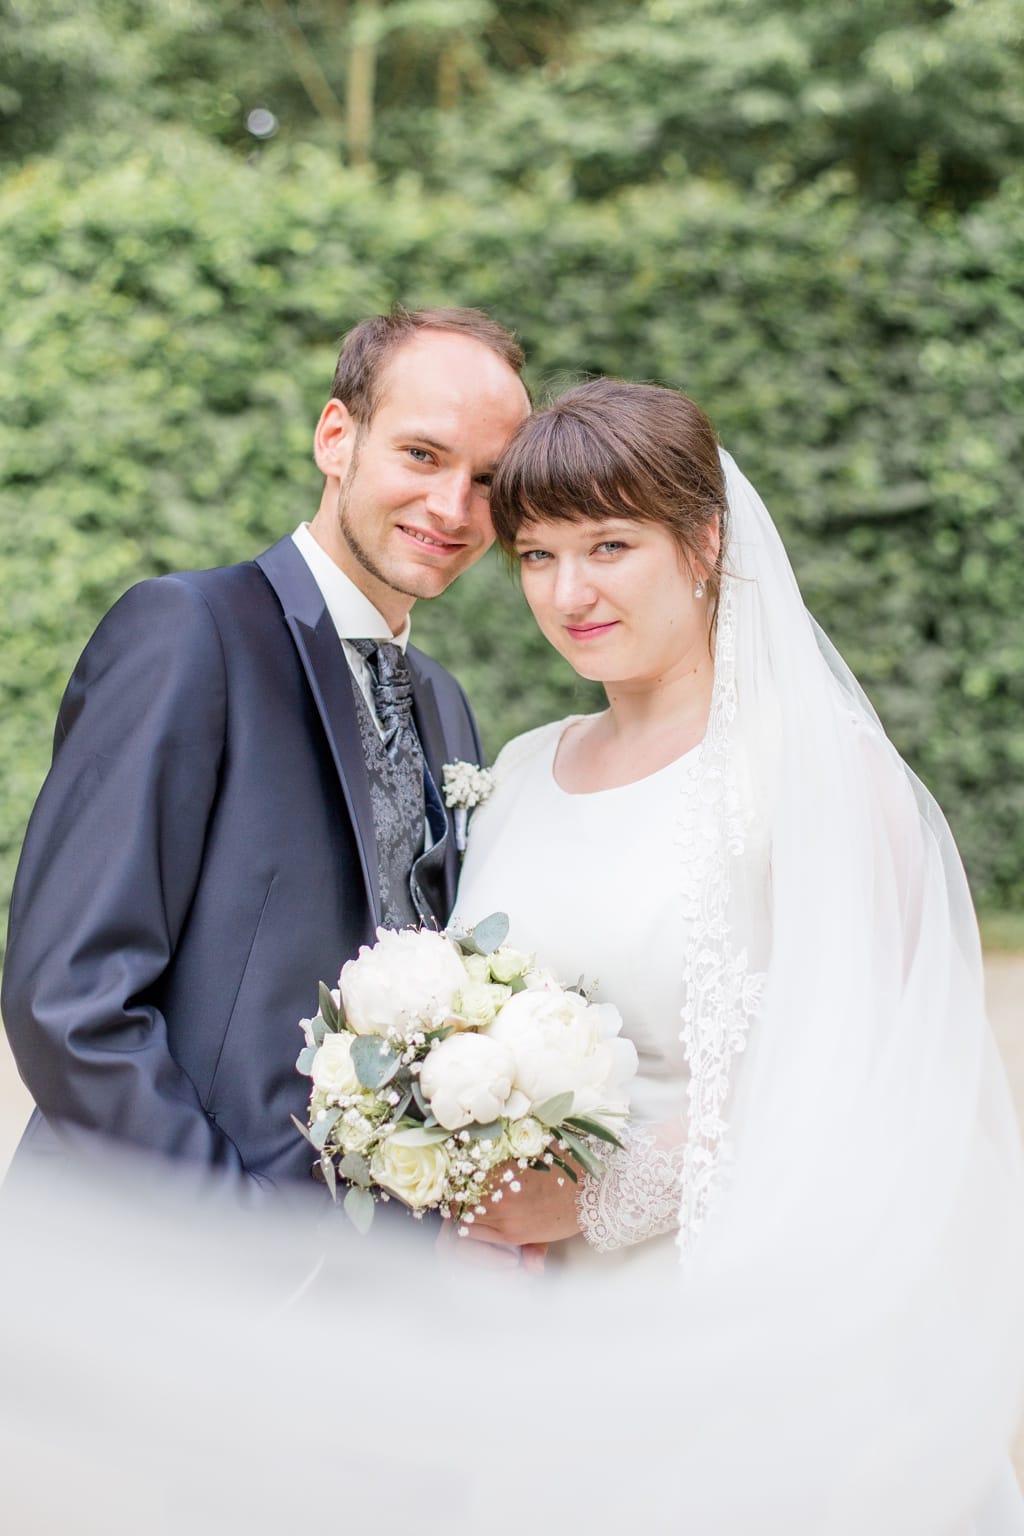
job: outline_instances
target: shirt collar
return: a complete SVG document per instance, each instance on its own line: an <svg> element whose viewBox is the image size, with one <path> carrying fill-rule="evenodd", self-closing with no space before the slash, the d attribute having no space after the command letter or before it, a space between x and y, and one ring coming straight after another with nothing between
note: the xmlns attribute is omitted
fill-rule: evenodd
<svg viewBox="0 0 1024 1536"><path fill-rule="evenodd" d="M341 569L315 539L308 523L301 523L292 535L293 541L306 562L317 584L340 639L347 640L362 638L391 641L405 651L410 635L410 621L408 615L401 631L396 636L380 612Z"/></svg>

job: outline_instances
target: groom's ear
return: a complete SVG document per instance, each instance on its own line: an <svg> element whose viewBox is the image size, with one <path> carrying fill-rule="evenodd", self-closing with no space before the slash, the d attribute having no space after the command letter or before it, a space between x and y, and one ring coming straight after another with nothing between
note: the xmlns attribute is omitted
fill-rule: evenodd
<svg viewBox="0 0 1024 1536"><path fill-rule="evenodd" d="M314 432L314 458L318 467L325 476L343 480L349 468L358 435L358 425L343 402L333 397L324 407Z"/></svg>

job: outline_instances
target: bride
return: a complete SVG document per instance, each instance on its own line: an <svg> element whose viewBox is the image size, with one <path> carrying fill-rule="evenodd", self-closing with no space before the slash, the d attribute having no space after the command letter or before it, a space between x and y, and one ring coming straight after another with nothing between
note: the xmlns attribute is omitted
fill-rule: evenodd
<svg viewBox="0 0 1024 1536"><path fill-rule="evenodd" d="M894 750L858 684L805 609L781 542L763 504L693 402L672 390L600 379L574 389L524 423L501 464L491 495L497 538L520 567L524 595L543 633L580 675L604 684L607 710L550 724L511 741L497 759L493 796L474 813L455 917L469 924L496 908L511 915L510 941L566 980L582 973L621 1013L641 1059L624 1147L577 1184L539 1172L522 1176L522 1190L469 1229L469 1240L518 1249L529 1266L649 1269L676 1274L688 1315L743 1340L746 1366L791 1346L828 1351L846 1399L877 1403L895 1380L924 1382L923 1360L945 1355L950 1401L970 1398L990 1437L1009 1433L1021 1387L1022 1173L1017 1123L984 1011L980 951L966 880L941 811ZM1010 1479L978 1524L950 1522L949 1530L1019 1530ZM937 1429L947 1401L933 1391L924 1407Z"/></svg>

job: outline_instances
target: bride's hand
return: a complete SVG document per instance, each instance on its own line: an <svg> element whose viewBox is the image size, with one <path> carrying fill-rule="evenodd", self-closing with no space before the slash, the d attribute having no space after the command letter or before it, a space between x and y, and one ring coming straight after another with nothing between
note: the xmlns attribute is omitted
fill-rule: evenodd
<svg viewBox="0 0 1024 1536"><path fill-rule="evenodd" d="M499 1183L500 1200L486 1199L486 1216L476 1216L472 1223L462 1223L459 1229L466 1234L463 1240L502 1245L543 1245L570 1237L580 1230L576 1208L576 1185L567 1177L554 1168L547 1172L515 1167L515 1182L522 1186L515 1192L508 1183Z"/></svg>
<svg viewBox="0 0 1024 1536"><path fill-rule="evenodd" d="M470 1244L458 1235L459 1225L455 1220L445 1220L435 1242L436 1251L446 1259L454 1259L482 1268L496 1270L519 1270L529 1275L540 1275L544 1272L548 1243L532 1243L514 1247L494 1242Z"/></svg>

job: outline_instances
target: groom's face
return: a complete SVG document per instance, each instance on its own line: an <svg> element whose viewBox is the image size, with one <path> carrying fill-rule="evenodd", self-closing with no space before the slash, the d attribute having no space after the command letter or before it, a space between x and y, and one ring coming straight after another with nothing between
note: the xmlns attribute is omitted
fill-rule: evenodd
<svg viewBox="0 0 1024 1536"><path fill-rule="evenodd" d="M416 598L436 596L486 551L494 538L489 509L490 484L498 459L529 408L524 387L515 372L482 342L454 332L423 331L396 351L384 374L381 402L369 423L356 424L340 401L331 401L321 420L320 433L330 429L330 464L318 460L328 475L328 498L336 486L334 516L326 523L332 557L397 629Z"/></svg>

